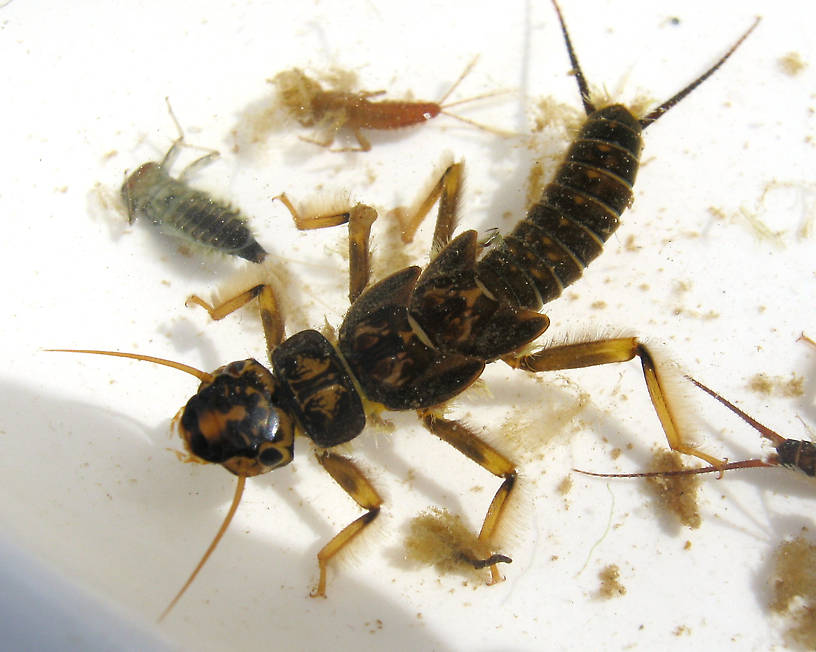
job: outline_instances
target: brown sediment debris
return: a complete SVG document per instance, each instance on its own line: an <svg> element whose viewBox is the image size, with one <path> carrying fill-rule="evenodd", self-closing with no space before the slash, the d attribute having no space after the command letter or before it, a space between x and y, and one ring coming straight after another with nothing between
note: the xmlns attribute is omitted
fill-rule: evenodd
<svg viewBox="0 0 816 652"><path fill-rule="evenodd" d="M659 502L660 506L674 513L682 524L695 529L700 527L701 519L697 502L697 491L700 485L699 475L664 475L646 478L646 482ZM653 455L649 471L677 471L685 469L682 458L679 454L670 451L660 450Z"/></svg>

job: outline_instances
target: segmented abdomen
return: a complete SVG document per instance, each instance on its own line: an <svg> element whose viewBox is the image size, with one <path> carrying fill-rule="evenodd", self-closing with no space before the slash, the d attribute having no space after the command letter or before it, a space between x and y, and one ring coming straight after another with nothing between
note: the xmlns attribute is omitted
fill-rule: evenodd
<svg viewBox="0 0 816 652"><path fill-rule="evenodd" d="M496 243L477 265L477 277L494 296L510 304L533 310L560 295L563 289L580 277L584 268L601 252L604 243L618 227L620 215L630 204L641 151L641 125L623 105L613 105L594 112L586 120L552 181L545 189L540 200L510 234Z"/></svg>
<svg viewBox="0 0 816 652"><path fill-rule="evenodd" d="M240 211L214 199L206 193L192 188L182 181L170 177L161 166L154 164L145 164L123 185L123 196L130 210L143 214L167 234L183 238L230 255L235 255L258 264L264 260L266 252L256 241Z"/></svg>
<svg viewBox="0 0 816 652"><path fill-rule="evenodd" d="M359 128L374 129L397 129L422 123L439 115L441 108L437 103L396 101L387 100L374 102L363 99L350 105L347 109L349 120L348 126Z"/></svg>

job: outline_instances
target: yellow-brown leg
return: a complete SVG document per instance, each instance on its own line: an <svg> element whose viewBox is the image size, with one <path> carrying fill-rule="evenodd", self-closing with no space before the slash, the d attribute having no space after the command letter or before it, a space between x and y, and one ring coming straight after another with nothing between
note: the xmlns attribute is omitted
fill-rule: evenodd
<svg viewBox="0 0 816 652"><path fill-rule="evenodd" d="M354 135L360 147L343 147L333 148L331 147L334 142L336 133L345 126L345 121L340 120L331 125L327 130L333 135L322 141L301 136L301 140L329 149L329 151L334 153L353 152L367 152L371 150L371 145L369 140L364 136L359 128L352 129Z"/></svg>
<svg viewBox="0 0 816 652"><path fill-rule="evenodd" d="M442 186L436 223L432 243L431 258L435 257L452 239L453 233L456 227L458 212L458 205L464 172L464 163L455 163L446 170L440 182Z"/></svg>
<svg viewBox="0 0 816 652"><path fill-rule="evenodd" d="M534 372L581 368L631 360L636 356L640 358L649 395L671 448L680 453L694 456L716 467L721 467L726 462L704 453L685 443L678 428L652 356L648 349L634 337L610 339L545 348L530 354L515 356L508 356L502 359L512 367Z"/></svg>
<svg viewBox="0 0 816 652"><path fill-rule="evenodd" d="M331 148L334 138L327 146L330 152L336 153L353 152L366 152L370 151L372 147L370 142L362 132L360 128L352 128L352 132L360 147L343 147ZM334 132L338 131L344 127L349 127L344 123L333 126Z"/></svg>
<svg viewBox="0 0 816 652"><path fill-rule="evenodd" d="M207 302L196 295L191 295L186 302L186 306L198 305L206 309L213 320L220 320L248 303L254 298L258 298L259 311L267 345L267 352L271 359L271 352L283 341L285 335L283 317L273 289L269 284L259 284L215 306Z"/></svg>
<svg viewBox="0 0 816 652"><path fill-rule="evenodd" d="M318 553L319 579L316 589L311 593L312 597L325 597L327 564L339 551L347 545L368 525L374 520L379 513L382 500L368 480L351 460L327 451L317 452L317 458L320 463L332 477L360 507L367 510L367 513L353 521L331 539Z"/></svg>
<svg viewBox="0 0 816 652"><path fill-rule="evenodd" d="M504 480L494 496L484 519L478 538L479 542L489 546L506 506L517 477L517 472L512 462L482 440L471 430L457 421L444 418L428 410L419 410L418 413L425 427L432 433L496 476ZM492 584L503 580L497 565L499 561L510 561L506 557L495 555L489 559L487 564L480 565L476 560L471 562L476 567L490 566Z"/></svg>
<svg viewBox="0 0 816 652"><path fill-rule="evenodd" d="M371 228L377 217L377 212L372 208L363 204L357 204L350 210L349 223L349 300L352 304L367 286L370 279L370 253L369 242Z"/></svg>
<svg viewBox="0 0 816 652"><path fill-rule="evenodd" d="M337 213L325 215L301 215L294 205L284 192L272 199L281 201L291 214L297 230L309 230L325 228L346 224L349 220L350 215L348 211L342 211Z"/></svg>
<svg viewBox="0 0 816 652"><path fill-rule="evenodd" d="M275 198L281 201L291 214L298 230L308 230L332 227L348 223L349 237L349 299L351 303L362 293L368 283L370 276L369 242L371 227L377 218L377 211L369 206L358 203L347 211L326 215L302 216L284 192L283 193Z"/></svg>
<svg viewBox="0 0 816 652"><path fill-rule="evenodd" d="M815 341L811 338L807 336L803 332L797 340L798 341L803 341L809 344L815 348L816 348L816 341Z"/></svg>
<svg viewBox="0 0 816 652"><path fill-rule="evenodd" d="M397 213L397 218L400 224L401 236L404 243L412 242L417 230L438 199L440 203L433 240L431 258L451 240L456 224L457 205L463 177L464 169L464 163L454 163L448 167L435 185L414 211L408 215Z"/></svg>
<svg viewBox="0 0 816 652"><path fill-rule="evenodd" d="M334 151L359 151L366 152L371 150L371 142L367 139L359 128L353 129L353 130L354 135L360 146L360 148L344 148L337 150L331 150Z"/></svg>
<svg viewBox="0 0 816 652"><path fill-rule="evenodd" d="M303 136L299 136L299 139L304 142L317 145L324 148L330 148L334 141L335 137L336 136L332 135L326 139L321 141L316 139ZM310 124L306 126L310 126L314 123L310 123Z"/></svg>

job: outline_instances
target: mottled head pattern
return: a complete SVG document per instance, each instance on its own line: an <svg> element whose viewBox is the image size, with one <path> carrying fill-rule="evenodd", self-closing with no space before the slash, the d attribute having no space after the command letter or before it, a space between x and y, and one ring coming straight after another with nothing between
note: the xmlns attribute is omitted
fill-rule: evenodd
<svg viewBox="0 0 816 652"><path fill-rule="evenodd" d="M253 358L228 364L212 372L213 379L202 382L197 393L188 401L178 422L179 432L190 453L204 461L220 464L235 475L254 476L287 464L292 460L294 445L294 425L289 415L277 406L279 383L270 372Z"/></svg>

